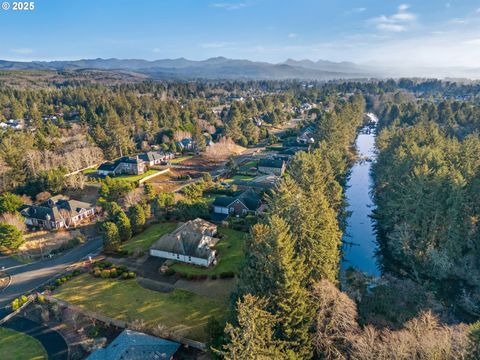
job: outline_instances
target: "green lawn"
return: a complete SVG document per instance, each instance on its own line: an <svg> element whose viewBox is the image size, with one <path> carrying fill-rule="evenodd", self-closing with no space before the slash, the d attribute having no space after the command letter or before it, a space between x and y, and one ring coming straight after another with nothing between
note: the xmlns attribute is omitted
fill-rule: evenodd
<svg viewBox="0 0 480 360"><path fill-rule="evenodd" d="M186 156L182 156L169 160L169 163L173 164L177 164L193 157L192 155L188 155Z"/></svg>
<svg viewBox="0 0 480 360"><path fill-rule="evenodd" d="M224 182L228 183L232 183L236 181L251 181L256 178L254 177L256 176L244 175L236 175L231 178L224 180Z"/></svg>
<svg viewBox="0 0 480 360"><path fill-rule="evenodd" d="M217 256L219 260L217 265L207 268L181 263L176 263L171 267L176 271L191 274L196 274L217 275L223 272L232 271L236 273L239 268L244 256L244 239L245 233L238 231L221 227L223 228L219 228L219 233L224 235L224 238L219 241L216 246L217 252Z"/></svg>
<svg viewBox="0 0 480 360"><path fill-rule="evenodd" d="M144 173L140 175L125 175L117 176L113 177L116 179L120 179L127 182L136 182L146 177L154 174L159 172L159 170L149 170Z"/></svg>
<svg viewBox="0 0 480 360"><path fill-rule="evenodd" d="M84 175L88 175L93 174L97 172L97 169L96 168L92 168L90 169L84 170L83 173Z"/></svg>
<svg viewBox="0 0 480 360"><path fill-rule="evenodd" d="M70 280L55 291L54 296L86 309L92 310L110 317L126 321L132 321L136 319L143 319L149 327L161 324L178 334L199 341L205 341L204 329L209 317L213 316L219 319L225 318L228 308L227 304L182 290L175 290L169 293L162 293L143 288L134 280L127 280L97 279L88 274L84 274Z"/></svg>
<svg viewBox="0 0 480 360"><path fill-rule="evenodd" d="M143 232L135 236L130 240L122 245L121 249L129 252L139 252L143 251L146 252L155 241L165 234L170 232L174 230L178 225L177 223L169 222L156 224L150 226Z"/></svg>
<svg viewBox="0 0 480 360"><path fill-rule="evenodd" d="M240 166L240 170L244 171L248 171L253 167L257 167L258 163L259 162L255 160L251 160L244 164L242 164L241 168Z"/></svg>
<svg viewBox="0 0 480 360"><path fill-rule="evenodd" d="M23 359L34 360L40 360L47 359L47 355L45 350L39 341L32 337L6 328L0 327L0 359L5 360L19 360Z"/></svg>

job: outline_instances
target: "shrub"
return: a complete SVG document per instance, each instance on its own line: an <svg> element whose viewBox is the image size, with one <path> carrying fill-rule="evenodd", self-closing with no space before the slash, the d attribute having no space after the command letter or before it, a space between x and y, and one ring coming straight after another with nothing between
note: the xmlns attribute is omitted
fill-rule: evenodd
<svg viewBox="0 0 480 360"><path fill-rule="evenodd" d="M128 278L131 279L135 279L136 277L136 273L134 272L128 272Z"/></svg>
<svg viewBox="0 0 480 360"><path fill-rule="evenodd" d="M225 271L227 272L223 272L219 274L219 277L222 279L231 278L235 277L235 275L233 271Z"/></svg>
<svg viewBox="0 0 480 360"><path fill-rule="evenodd" d="M165 271L165 275L170 276L174 275L176 273L174 269L173 268L169 268Z"/></svg>
<svg viewBox="0 0 480 360"><path fill-rule="evenodd" d="M45 301L45 296L42 294L38 294L37 299L40 303L45 303L46 299Z"/></svg>
<svg viewBox="0 0 480 360"><path fill-rule="evenodd" d="M118 273L116 269L112 269L111 271L110 269L110 278L114 278L118 277L119 274Z"/></svg>
<svg viewBox="0 0 480 360"><path fill-rule="evenodd" d="M21 302L22 305L26 303L28 301L28 297L24 295L23 294L20 298Z"/></svg>
<svg viewBox="0 0 480 360"><path fill-rule="evenodd" d="M102 270L101 273L101 278L106 279L110 277L110 270Z"/></svg>
<svg viewBox="0 0 480 360"><path fill-rule="evenodd" d="M215 274L214 274L210 276L211 281L212 280L216 280L217 279L217 275Z"/></svg>
<svg viewBox="0 0 480 360"><path fill-rule="evenodd" d="M17 298L12 301L11 306L12 310L14 311L18 310L21 306L20 300Z"/></svg>
<svg viewBox="0 0 480 360"><path fill-rule="evenodd" d="M93 272L93 276L98 278L99 277L101 276L102 272L102 271L98 269Z"/></svg>
<svg viewBox="0 0 480 360"><path fill-rule="evenodd" d="M121 274L121 278L125 280L129 278L129 274L128 272L124 272Z"/></svg>

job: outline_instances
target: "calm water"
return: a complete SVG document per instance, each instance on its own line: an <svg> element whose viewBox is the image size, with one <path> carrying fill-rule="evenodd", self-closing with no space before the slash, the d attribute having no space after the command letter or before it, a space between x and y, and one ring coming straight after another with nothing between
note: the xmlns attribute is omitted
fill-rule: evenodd
<svg viewBox="0 0 480 360"><path fill-rule="evenodd" d="M345 248L344 261L341 267L346 268L351 266L370 275L379 276L380 272L377 268L374 255L376 248L375 236L372 225L372 222L369 216L373 208L373 203L370 194L370 190L372 186L372 181L370 174L371 162L359 160L353 167L346 192L349 205L348 210L352 213L348 220L347 231L343 241L354 243L352 246L346 245ZM360 158L367 157L374 159L374 149L375 135L360 133L356 141L357 149Z"/></svg>

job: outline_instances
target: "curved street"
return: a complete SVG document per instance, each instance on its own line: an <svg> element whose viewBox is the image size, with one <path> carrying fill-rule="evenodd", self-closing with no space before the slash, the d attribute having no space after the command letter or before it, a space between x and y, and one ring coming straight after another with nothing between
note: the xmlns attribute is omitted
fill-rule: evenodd
<svg viewBox="0 0 480 360"><path fill-rule="evenodd" d="M39 287L52 278L63 271L70 265L98 252L102 246L102 239L98 237L88 241L80 246L71 250L67 253L56 257L28 264L23 264L8 256L0 257L0 268L3 268L5 273L11 276L10 284L0 292L0 309L9 304L15 298L29 292Z"/></svg>

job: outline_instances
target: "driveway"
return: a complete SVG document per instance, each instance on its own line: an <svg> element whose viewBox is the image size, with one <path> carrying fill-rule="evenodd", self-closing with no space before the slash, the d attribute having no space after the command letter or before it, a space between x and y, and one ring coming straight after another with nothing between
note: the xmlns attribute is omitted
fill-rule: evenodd
<svg viewBox="0 0 480 360"><path fill-rule="evenodd" d="M74 249L63 255L50 259L44 260L29 264L22 264L12 258L6 257L0 258L0 267L5 266L4 271L11 276L11 282L9 286L0 291L0 307L6 306L15 298L31 291L40 286L59 273L63 272L68 266L81 260L90 255L97 253L102 248L102 239L97 237Z"/></svg>
<svg viewBox="0 0 480 360"><path fill-rule="evenodd" d="M68 346L64 338L56 331L26 318L19 316L14 317L2 325L2 326L31 336L38 340L44 347L48 355L48 360L67 360L69 355Z"/></svg>

